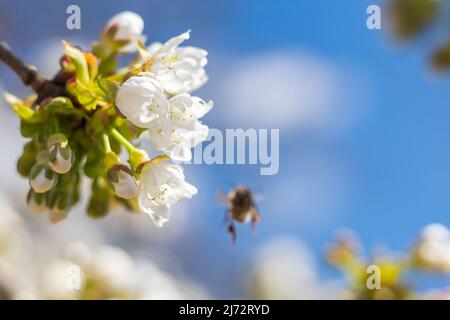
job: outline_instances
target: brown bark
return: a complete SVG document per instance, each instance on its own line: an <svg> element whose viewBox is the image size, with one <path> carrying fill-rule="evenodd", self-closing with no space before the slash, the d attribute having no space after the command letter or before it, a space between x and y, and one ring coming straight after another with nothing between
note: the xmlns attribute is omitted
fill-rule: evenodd
<svg viewBox="0 0 450 320"><path fill-rule="evenodd" d="M0 61L4 62L11 70L15 72L26 86L30 86L37 95L38 97L35 103L36 105L49 98L60 96L69 97L74 104L78 107L78 103L74 97L68 93L65 87L65 83L61 83L55 76L55 80L48 80L38 74L36 69L33 66L27 65L17 57L14 54L6 43L0 41Z"/></svg>

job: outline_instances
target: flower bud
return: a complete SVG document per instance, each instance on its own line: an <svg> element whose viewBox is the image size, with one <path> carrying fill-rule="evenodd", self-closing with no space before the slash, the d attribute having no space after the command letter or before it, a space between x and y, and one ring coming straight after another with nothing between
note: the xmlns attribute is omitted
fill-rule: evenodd
<svg viewBox="0 0 450 320"><path fill-rule="evenodd" d="M55 173L46 166L42 164L37 163L32 169L30 173L30 185L34 192L39 193L44 193L48 191L54 187L56 183L57 177Z"/></svg>
<svg viewBox="0 0 450 320"><path fill-rule="evenodd" d="M68 213L68 210L50 210L49 213L49 221L54 224L55 224L63 220L67 217Z"/></svg>
<svg viewBox="0 0 450 320"><path fill-rule="evenodd" d="M54 171L60 174L64 174L68 172L71 168L75 158L75 156L72 150L68 144L67 139L64 135L60 134L55 134L50 137L48 141L48 164L52 169Z"/></svg>
<svg viewBox="0 0 450 320"><path fill-rule="evenodd" d="M110 168L108 172L108 178L117 196L121 198L128 199L134 198L137 194L137 184L135 179L134 179L132 171L128 167L124 165L118 164Z"/></svg>
<svg viewBox="0 0 450 320"><path fill-rule="evenodd" d="M45 204L45 195L41 193L37 193L32 190L34 189L32 189L28 192L27 199L27 204L28 206L33 212L38 213L43 213L47 208Z"/></svg>
<svg viewBox="0 0 450 320"><path fill-rule="evenodd" d="M109 212L111 208L112 200L111 202L111 197L113 194L105 178L103 177L99 177L94 180L92 187L92 194L88 205L87 212L89 216L95 219L101 218L106 216Z"/></svg>
<svg viewBox="0 0 450 320"><path fill-rule="evenodd" d="M57 223L66 218L68 214L70 205L70 196L67 192L55 191L57 192L52 192L47 195L46 202L50 210L49 213L49 219L51 223Z"/></svg>
<svg viewBox="0 0 450 320"><path fill-rule="evenodd" d="M124 11L112 17L107 23L104 31L104 35L111 40L117 42L121 44L126 44L121 49L121 51L126 53L135 51L137 46L135 45L140 38L144 28L144 22L142 18L137 14L133 12L128 11Z"/></svg>

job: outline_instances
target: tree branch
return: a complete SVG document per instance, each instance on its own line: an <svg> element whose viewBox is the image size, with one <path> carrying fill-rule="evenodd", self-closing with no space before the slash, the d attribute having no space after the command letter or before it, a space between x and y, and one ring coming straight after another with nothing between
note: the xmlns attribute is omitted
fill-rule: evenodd
<svg viewBox="0 0 450 320"><path fill-rule="evenodd" d="M70 98L74 105L79 105L75 98L66 91L65 84L57 83L52 80L45 79L44 77L39 76L36 70L33 66L27 65L17 57L14 54L6 43L0 41L0 60L4 62L7 66L17 74L26 86L30 86L38 96L35 105L49 98L53 97L62 96Z"/></svg>

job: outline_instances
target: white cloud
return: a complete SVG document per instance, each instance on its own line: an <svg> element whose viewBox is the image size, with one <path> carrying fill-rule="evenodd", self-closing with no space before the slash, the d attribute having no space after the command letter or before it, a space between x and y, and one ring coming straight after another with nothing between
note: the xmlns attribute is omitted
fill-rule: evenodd
<svg viewBox="0 0 450 320"><path fill-rule="evenodd" d="M315 263L310 251L304 244L292 237L286 236L281 236L271 240L261 247L253 260L251 272L251 279L249 282L249 290L254 297L261 299L337 299L341 297L342 291L336 283L321 281L318 277Z"/></svg>
<svg viewBox="0 0 450 320"><path fill-rule="evenodd" d="M363 79L354 72L337 66L325 58L312 54L300 51L282 51L262 54L236 61L231 60L225 63L229 70L222 70L223 76L214 78L214 99L221 119L226 126L263 127L280 128L285 131L297 129L323 132L334 131L347 128L357 121L366 110L366 105L358 103L366 92Z"/></svg>
<svg viewBox="0 0 450 320"><path fill-rule="evenodd" d="M269 213L276 212L276 216L267 215L266 219L273 219L272 223L283 228L288 225L302 228L321 227L326 223L330 223L349 201L352 195L352 180L351 173L342 162L332 155L310 152L305 152L284 164L283 168L268 188L264 190L264 194L269 195L259 206Z"/></svg>

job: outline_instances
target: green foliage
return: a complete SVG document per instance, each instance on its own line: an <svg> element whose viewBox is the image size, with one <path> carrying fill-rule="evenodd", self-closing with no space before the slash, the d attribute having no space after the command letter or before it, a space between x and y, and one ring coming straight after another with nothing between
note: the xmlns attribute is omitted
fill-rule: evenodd
<svg viewBox="0 0 450 320"><path fill-rule="evenodd" d="M445 39L443 43L435 45L430 58L430 62L433 68L438 71L444 71L450 69L450 43L447 25L448 21L448 5L444 1L434 0L391 0L388 7L388 12L390 19L392 32L399 40L411 40L420 36L425 36L429 34L440 32L444 33L443 38Z"/></svg>
<svg viewBox="0 0 450 320"><path fill-rule="evenodd" d="M361 254L362 246L353 233L347 231L338 235L337 237L328 248L326 256L327 261L333 266L341 270L345 275L349 283L348 297L352 299L371 300L398 300L415 299L419 296L413 291L413 286L407 279L407 275L413 271L432 272L445 274L449 271L449 267L445 262L446 256L439 257L439 253L429 251L439 249L440 244L434 239L428 240L423 238L423 236L416 241L413 247L405 253L395 254L384 252L379 252L368 257ZM428 241L432 241L430 246Z"/></svg>
<svg viewBox="0 0 450 320"><path fill-rule="evenodd" d="M419 33L423 31L433 23L437 17L441 5L440 1L432 0L392 0L390 7L390 15L392 20L393 30L398 37L404 39L408 39L418 35Z"/></svg>

